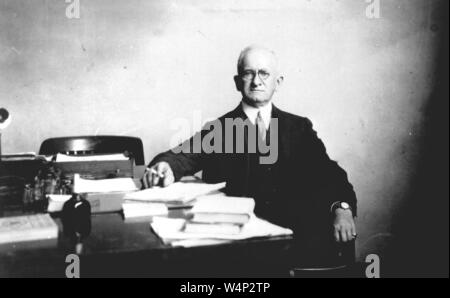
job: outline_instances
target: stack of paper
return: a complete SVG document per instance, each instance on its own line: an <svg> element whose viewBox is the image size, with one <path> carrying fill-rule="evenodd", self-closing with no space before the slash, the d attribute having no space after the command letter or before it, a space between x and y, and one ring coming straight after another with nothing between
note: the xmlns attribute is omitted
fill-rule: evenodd
<svg viewBox="0 0 450 298"><path fill-rule="evenodd" d="M125 202L122 206L125 220L146 220L153 216L163 216L168 214L168 209L166 205L161 203L143 203Z"/></svg>
<svg viewBox="0 0 450 298"><path fill-rule="evenodd" d="M227 234L235 235L240 233L243 226L248 223L254 211L255 203L252 198L238 197L212 196L208 196L197 202L195 204L191 211L192 216L190 220L186 223L185 230L186 233L204 233Z"/></svg>
<svg viewBox="0 0 450 298"><path fill-rule="evenodd" d="M130 192L138 190L139 186L137 182L131 178L122 178L100 179L96 180L86 179L81 178L79 174L75 174L74 177L73 193L96 193L119 192Z"/></svg>
<svg viewBox="0 0 450 298"><path fill-rule="evenodd" d="M252 216L247 224L246 223L238 234L199 233L189 233L185 232L185 228L187 221L183 219L177 219L161 217L154 217L151 224L153 231L162 239L164 243L174 246L192 246L203 245L218 244L235 240L242 240L263 237L288 236L293 234L292 230L275 225L255 216Z"/></svg>
<svg viewBox="0 0 450 298"><path fill-rule="evenodd" d="M248 198L211 195L199 197L191 211L192 215L189 219L176 219L164 217L155 217L152 219L151 226L154 232L161 238L164 243L174 246L181 246L186 247L221 244L237 240L243 240L252 238L282 236L288 236L293 234L292 230L277 226L255 216L253 212L255 205L254 199Z"/></svg>
<svg viewBox="0 0 450 298"><path fill-rule="evenodd" d="M198 197L209 193L217 191L225 187L225 182L216 184L196 183L177 182L165 187L155 187L140 191L127 194L124 199L126 201L141 202L163 203L170 208L192 206L193 201Z"/></svg>

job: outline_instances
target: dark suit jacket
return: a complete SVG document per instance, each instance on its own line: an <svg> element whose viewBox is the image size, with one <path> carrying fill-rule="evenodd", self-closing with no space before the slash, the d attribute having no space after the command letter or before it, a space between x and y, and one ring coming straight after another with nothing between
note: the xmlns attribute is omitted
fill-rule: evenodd
<svg viewBox="0 0 450 298"><path fill-rule="evenodd" d="M165 161L169 163L177 180L186 175L191 175L203 169L203 179L209 183L227 181L226 191L227 195L254 197L256 202L256 214L278 224L294 229L295 237L299 239L310 238L324 233L331 236L330 207L334 201L346 201L352 206L354 215L356 215L356 198L352 185L348 182L346 172L327 156L325 147L313 129L311 121L306 118L287 113L273 106L272 117L278 119L278 159L275 164L267 166L267 170L271 172L272 182L265 195L256 195L249 186L252 177L249 168L249 153L241 153L175 153L170 150L155 157L149 166L161 161ZM240 106L218 119L224 130L226 118L237 119L235 118L248 119ZM183 144L184 148L190 148L192 152L193 138L198 137L204 138L212 129L206 125L204 130Z"/></svg>

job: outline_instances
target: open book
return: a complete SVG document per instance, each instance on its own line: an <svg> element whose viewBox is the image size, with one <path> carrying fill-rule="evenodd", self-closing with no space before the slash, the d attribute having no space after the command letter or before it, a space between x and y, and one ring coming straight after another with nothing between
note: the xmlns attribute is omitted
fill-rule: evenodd
<svg viewBox="0 0 450 298"><path fill-rule="evenodd" d="M11 217L0 218L0 244L6 243L10 243L36 240L55 239L58 237L58 227L49 214L36 214L32 215Z"/></svg>

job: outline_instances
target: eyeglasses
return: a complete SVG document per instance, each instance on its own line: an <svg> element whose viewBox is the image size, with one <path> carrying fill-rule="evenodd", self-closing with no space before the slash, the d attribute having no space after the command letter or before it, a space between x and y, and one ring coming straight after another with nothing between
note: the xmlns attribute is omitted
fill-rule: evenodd
<svg viewBox="0 0 450 298"><path fill-rule="evenodd" d="M270 77L270 73L268 71L264 70L260 70L256 71L252 70L245 70L240 73L240 77L244 80L249 81L253 80L258 73L259 78L264 81L268 79Z"/></svg>

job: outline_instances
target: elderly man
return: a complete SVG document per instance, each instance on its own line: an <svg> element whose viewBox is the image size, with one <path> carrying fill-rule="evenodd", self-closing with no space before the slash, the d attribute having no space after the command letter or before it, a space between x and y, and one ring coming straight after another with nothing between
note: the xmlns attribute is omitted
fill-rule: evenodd
<svg viewBox="0 0 450 298"><path fill-rule="evenodd" d="M357 237L353 218L356 214L356 199L355 194L344 170L328 157L324 145L313 129L311 121L306 118L284 112L272 104L273 95L282 84L283 78L279 72L277 60L273 52L263 47L253 46L244 49L239 56L237 68L238 72L234 79L237 90L242 94L242 100L238 107L218 119L217 123L222 124L222 131L226 134L227 120L245 120L244 124L248 126L245 130L245 152L210 152L190 150L170 150L155 157L151 162L143 180L146 187L157 185L166 186L186 175L191 175L203 169L203 179L207 182L217 182L226 181L225 191L228 195L253 197L256 202L255 214L277 224L292 228L303 257L316 256L315 261L319 261L333 249L333 237L336 242L347 242ZM259 149L270 143L270 151L277 150L276 154L261 150L251 151L252 134L247 131L253 128L257 131ZM192 149L195 137L203 138L211 131L207 125L200 133L182 144L183 148ZM274 162L261 162L261 157L269 155L275 156ZM225 143L231 139L224 135ZM231 140L239 143L235 135Z"/></svg>

